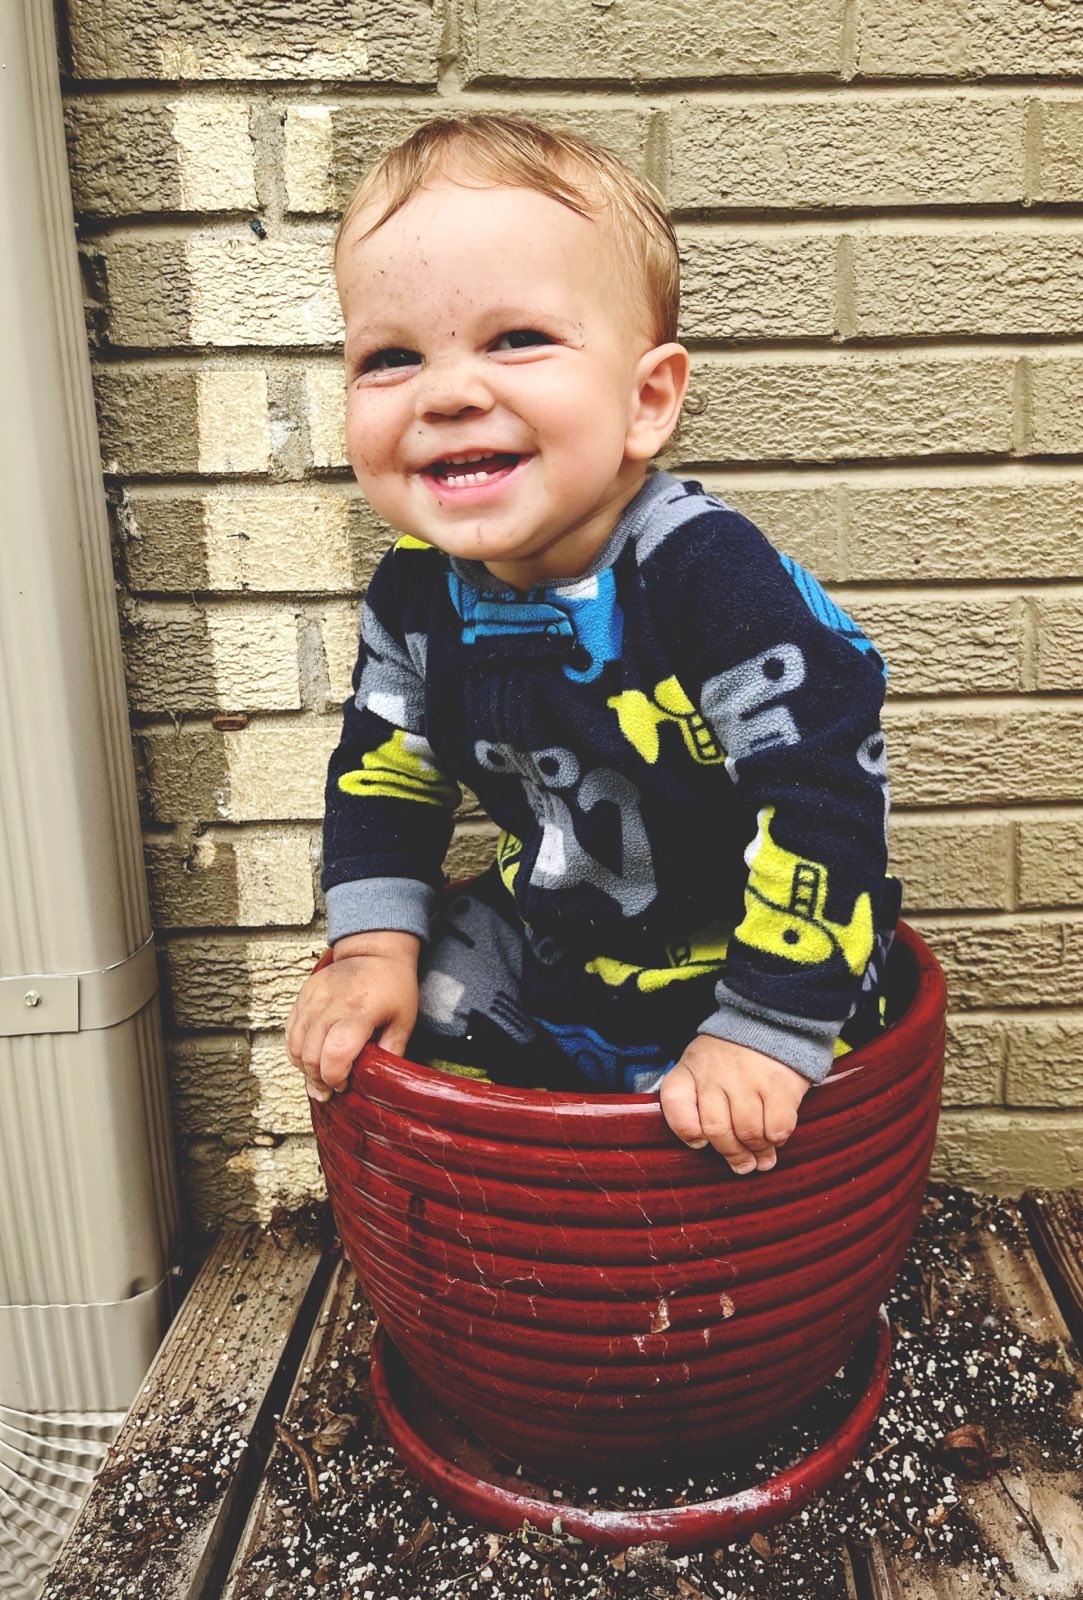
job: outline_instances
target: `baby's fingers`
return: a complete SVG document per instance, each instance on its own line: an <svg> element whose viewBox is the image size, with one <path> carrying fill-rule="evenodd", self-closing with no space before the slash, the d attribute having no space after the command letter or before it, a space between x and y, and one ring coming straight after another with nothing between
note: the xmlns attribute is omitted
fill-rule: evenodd
<svg viewBox="0 0 1083 1600"><path fill-rule="evenodd" d="M708 1142L700 1120L696 1082L690 1070L679 1061L665 1074L660 1087L661 1109L672 1132L692 1149L703 1148Z"/></svg>
<svg viewBox="0 0 1083 1600"><path fill-rule="evenodd" d="M286 1043L289 1060L304 1073L306 1090L310 1098L322 1101L329 1099L333 1090L344 1087L352 1064L368 1037L365 1023L354 1018L337 1020L329 1024L323 1015L306 1016L303 1011L298 1015L292 1013L286 1029Z"/></svg>
<svg viewBox="0 0 1083 1600"><path fill-rule="evenodd" d="M339 1090L345 1087L353 1065L371 1034L371 1027L355 1015L335 1021L329 1028L324 1037L319 1059L319 1074L323 1082L332 1090Z"/></svg>
<svg viewBox="0 0 1083 1600"><path fill-rule="evenodd" d="M306 1091L311 1099L323 1102L331 1097L332 1087L324 1082L321 1073L321 1062L325 1037L328 1030L323 1020L317 1017L311 1020L303 1030L295 1029L291 1058L304 1074Z"/></svg>
<svg viewBox="0 0 1083 1600"><path fill-rule="evenodd" d="M300 997L292 1008L284 1028L285 1045L288 1058L292 1065L304 1072L305 1068L304 1055L306 1039L308 1029L305 1020Z"/></svg>
<svg viewBox="0 0 1083 1600"><path fill-rule="evenodd" d="M753 1172L757 1166L757 1152L744 1142L743 1133L750 1127L747 1115L738 1120L739 1114L731 1094L716 1083L707 1082L699 1084L699 1105L702 1127L709 1143L726 1161L735 1173L743 1175Z"/></svg>
<svg viewBox="0 0 1083 1600"><path fill-rule="evenodd" d="M745 1147L735 1133L728 1094L719 1086L699 1079L682 1063L678 1063L663 1079L660 1091L662 1109L671 1130L691 1148L698 1149L710 1144L728 1163L736 1173L742 1174L756 1170L757 1156Z"/></svg>
<svg viewBox="0 0 1083 1600"><path fill-rule="evenodd" d="M729 1109L735 1135L746 1154L739 1165L735 1164L735 1170L745 1172L753 1170L768 1171L776 1165L775 1137L767 1129L766 1108L759 1092L739 1084L729 1088Z"/></svg>

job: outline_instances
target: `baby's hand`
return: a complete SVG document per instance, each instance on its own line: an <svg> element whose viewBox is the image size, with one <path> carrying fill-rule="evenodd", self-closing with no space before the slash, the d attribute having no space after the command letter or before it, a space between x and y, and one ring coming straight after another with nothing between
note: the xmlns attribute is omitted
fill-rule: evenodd
<svg viewBox="0 0 1083 1600"><path fill-rule="evenodd" d="M663 1078L660 1093L662 1110L672 1131L694 1149L710 1143L738 1174L769 1170L776 1165L777 1151L796 1126L798 1108L810 1082L785 1064L748 1047L701 1033L691 1042L678 1062Z"/></svg>
<svg viewBox="0 0 1083 1600"><path fill-rule="evenodd" d="M335 944L335 961L307 978L284 1028L290 1062L304 1071L306 1090L311 1098L325 1102L334 1090L345 1088L355 1058L373 1035L385 1049L402 1053L416 1022L418 1003L417 968L419 941L413 934L383 931L349 936Z"/></svg>

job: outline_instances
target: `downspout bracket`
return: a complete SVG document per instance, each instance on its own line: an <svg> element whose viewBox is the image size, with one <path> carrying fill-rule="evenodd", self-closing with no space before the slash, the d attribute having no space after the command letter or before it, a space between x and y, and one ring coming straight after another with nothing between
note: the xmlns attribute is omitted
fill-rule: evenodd
<svg viewBox="0 0 1083 1600"><path fill-rule="evenodd" d="M125 960L103 969L73 973L33 974L0 978L0 1037L81 1032L115 1026L143 1008L156 993L158 982L153 936Z"/></svg>

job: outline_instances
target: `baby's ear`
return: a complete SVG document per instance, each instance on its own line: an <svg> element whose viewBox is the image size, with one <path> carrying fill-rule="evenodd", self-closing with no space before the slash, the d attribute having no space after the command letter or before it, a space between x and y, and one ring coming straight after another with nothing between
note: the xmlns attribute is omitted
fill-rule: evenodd
<svg viewBox="0 0 1083 1600"><path fill-rule="evenodd" d="M654 347L645 353L637 365L630 405L630 416L625 448L626 459L646 461L652 459L664 446L677 424L689 380L689 356L683 345L672 342Z"/></svg>

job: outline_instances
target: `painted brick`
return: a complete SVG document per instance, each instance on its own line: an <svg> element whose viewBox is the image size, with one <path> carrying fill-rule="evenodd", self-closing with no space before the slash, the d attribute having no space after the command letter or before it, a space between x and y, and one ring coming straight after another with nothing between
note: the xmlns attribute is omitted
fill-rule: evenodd
<svg viewBox="0 0 1083 1600"><path fill-rule="evenodd" d="M248 105L241 101L198 98L144 102L124 98L87 96L69 103L69 149L73 196L77 211L93 216L114 217L142 213L255 209L258 203Z"/></svg>
<svg viewBox="0 0 1083 1600"><path fill-rule="evenodd" d="M200 448L197 422L199 376L195 371L161 370L123 366L98 368L95 381L99 434L105 471L115 474L189 472L200 470ZM269 442L256 471L269 464Z"/></svg>
<svg viewBox="0 0 1083 1600"><path fill-rule="evenodd" d="M343 366L340 360L305 366L302 386L305 424L307 429L313 468L339 468L347 466L344 432L345 396Z"/></svg>
<svg viewBox="0 0 1083 1600"><path fill-rule="evenodd" d="M126 502L124 555L132 589L174 592L354 593L363 589L392 535L359 496L313 483L302 492L228 489L211 493L131 491Z"/></svg>
<svg viewBox="0 0 1083 1600"><path fill-rule="evenodd" d="M938 227L914 234L890 229L856 233L852 239L853 303L853 334L866 337L927 335L966 336L1077 334L1083 329L1083 229L1048 225L1043 228L989 227L946 231Z"/></svg>
<svg viewBox="0 0 1083 1600"><path fill-rule="evenodd" d="M681 237L682 287L681 338L688 339L831 338L835 330L835 240L825 235L801 235L792 231L752 229L720 235L684 232Z"/></svg>
<svg viewBox="0 0 1083 1600"><path fill-rule="evenodd" d="M342 342L342 323L330 268L331 250L328 228L315 235L260 239L240 223L235 234L194 234L186 240L115 236L101 245L95 257L103 263L108 303L107 331L111 345L150 350L191 346L333 346Z"/></svg>
<svg viewBox="0 0 1083 1600"><path fill-rule="evenodd" d="M331 268L331 229L321 226L318 231L288 238L257 240L250 230L239 238L222 239L216 236L194 236L188 248L192 285L191 338L198 344L294 345L303 346L341 345L342 321Z"/></svg>
<svg viewBox="0 0 1083 1600"><path fill-rule="evenodd" d="M149 475L198 472L205 474L261 474L271 466L271 444L266 371L242 365L198 370L117 365L98 369L95 379L104 470L111 473Z"/></svg>
<svg viewBox="0 0 1083 1600"><path fill-rule="evenodd" d="M175 712L207 710L240 711L296 708L300 706L297 657L297 627L293 610L231 604L195 605L139 603L130 607L125 634L125 663L132 709Z"/></svg>
<svg viewBox="0 0 1083 1600"><path fill-rule="evenodd" d="M191 1200L207 1226L251 1218L318 1188L305 1100L282 1047L280 1025L322 942L312 878L326 760L339 718L303 713L344 693L356 639L355 598L388 536L348 484L300 480L344 468L338 317L326 268L329 227L271 222L261 243L244 224L259 199L274 197L296 216L329 218L371 157L434 111L496 104L583 128L665 185L678 209L704 219L684 227L686 334L695 340L833 339L837 238L849 230L840 331L870 337L1076 335L1083 228L1063 215L842 222L839 210L1075 203L1082 197L1083 94L1018 86L1083 55L1073 0L943 0L863 0L854 36L865 72L935 74L1011 73L1012 86L821 87L848 72L842 3L669 9L664 26L643 0L528 7L520 0L468 0L462 33L464 77L507 90L356 99L307 89L238 91L222 83L390 83L408 56L434 81L434 14L422 0L390 0L372 23L398 39L382 62L358 63L374 35L345 20L343 0L307 0L298 23L273 0L208 8L205 0L68 0L76 71L116 80L120 94L76 94L69 110L76 203L88 217L233 215L186 238L178 226L88 232L92 335L122 350L224 351L205 360L110 363L99 377L106 470L130 478L116 519L128 581L154 601L136 608L128 661L152 710L238 710L221 691L248 673L224 619L288 616L288 651L261 625L250 648L289 684L289 699L259 689L247 728L219 734L205 722L139 728L149 816L180 835L147 840L158 926L183 930L163 940L168 992L186 1027L215 1031L172 1041L173 1090ZM1077 350L1051 346L1021 355L1016 349L738 351L696 360L712 410L689 421L677 458L731 464L708 481L832 587L889 655L894 693L929 698L889 705L894 861L953 985L941 1160L947 1177L1019 1189L1052 1161L1078 1182L1083 1144L1080 967L1083 837L1077 766L1079 705L1049 696L1079 691L1083 622L1079 586L1083 377ZM473 813L454 835L447 868L469 875L489 862L495 829ZM669 83L694 75L697 98L597 93L598 82ZM1026 609L1028 683L1048 698L1029 703L1020 692L1020 615ZM141 87L161 75L203 77L203 92ZM291 596L285 609L221 602L244 593ZM272 474L259 485L191 480ZM1028 189L1022 167L1023 115L1029 117ZM565 82L589 86L589 97L561 99ZM821 212L800 228L778 213ZM952 693L1003 698L955 705ZM1005 1073L1012 1114L998 1112ZM875 64L890 49L907 67Z"/></svg>
<svg viewBox="0 0 1083 1600"><path fill-rule="evenodd" d="M703 405L702 414L685 419L681 444L683 459L699 461L829 460L924 455L1008 452L1012 446L1012 362L1009 358L981 357L932 358L905 354L886 356L849 352L819 357L700 358L694 362L692 392Z"/></svg>
<svg viewBox="0 0 1083 1600"><path fill-rule="evenodd" d="M1025 365L1031 384L1031 428L1028 448L1035 454L1083 454L1083 360L1069 351L1064 354L1045 354L1026 359Z"/></svg>
<svg viewBox="0 0 1083 1600"><path fill-rule="evenodd" d="M843 488L847 525L847 557L842 574L871 581L954 581L1073 577L1079 574L1079 528L1083 523L1083 484L1077 479L1014 467L985 480L961 479L946 471L938 481L905 479L865 486L852 478Z"/></svg>
<svg viewBox="0 0 1083 1600"><path fill-rule="evenodd" d="M337 707L350 692L353 669L357 659L359 640L359 608L357 602L341 604L326 611L321 618L320 624L332 703Z"/></svg>
<svg viewBox="0 0 1083 1600"><path fill-rule="evenodd" d="M464 69L467 82L591 80L637 82L677 78L704 79L785 74L834 73L841 67L841 0L760 0L759 5L740 0L724 6L705 6L694 0L671 0L662 19L648 0L625 0L620 6L586 6L575 0L557 0L543 10L529 0L470 0L464 15Z"/></svg>
<svg viewBox="0 0 1083 1600"><path fill-rule="evenodd" d="M262 1128L274 1133L307 1135L311 1129L309 1100L304 1088L302 1075L287 1058L282 1030L277 1029L251 1035L251 1069L258 1086L255 1116Z"/></svg>
<svg viewBox="0 0 1083 1600"><path fill-rule="evenodd" d="M145 852L155 928L307 926L315 914L313 886L314 837L311 833L265 828L236 831L211 828L187 843L175 838L145 840Z"/></svg>
<svg viewBox="0 0 1083 1600"><path fill-rule="evenodd" d="M250 1073L250 1048L244 1035L216 1034L166 1040L166 1056L170 1082L170 1105L175 1131L181 1142L200 1137L220 1138L232 1147L247 1144L259 1129L253 1117L253 1085Z"/></svg>
<svg viewBox="0 0 1083 1600"><path fill-rule="evenodd" d="M142 104L90 96L70 101L66 108L69 167L76 213L109 217L140 211L176 211L182 209L179 151L174 137L172 112L161 100Z"/></svg>
<svg viewBox="0 0 1083 1600"><path fill-rule="evenodd" d="M233 1151L226 1145L213 1140L192 1141L182 1153L181 1164L182 1180L192 1206L192 1220L196 1230L213 1232L225 1225L267 1224L278 1207L291 1209L313 1199L322 1200L326 1195L313 1136L285 1138L276 1148L247 1148Z"/></svg>
<svg viewBox="0 0 1083 1600"><path fill-rule="evenodd" d="M1006 909L1012 904L1012 836L1010 823L992 816L960 817L950 814L894 814L891 823L890 869L903 880L905 912Z"/></svg>
<svg viewBox="0 0 1083 1600"><path fill-rule="evenodd" d="M835 597L871 636L890 666L889 684L894 693L909 694L988 693L1021 689L1022 601L988 597L927 597L919 593L899 592L873 598L838 590Z"/></svg>
<svg viewBox="0 0 1083 1600"><path fill-rule="evenodd" d="M812 209L1008 203L1024 198L1024 99L959 93L886 93L872 98L775 96L762 102L746 95L720 104L699 101L679 107L671 118L671 175L667 193L674 209Z"/></svg>
<svg viewBox="0 0 1083 1600"><path fill-rule="evenodd" d="M92 281L100 284L104 310L101 322L104 345L116 348L158 350L188 345L193 289L187 253L183 241L171 237L119 234L83 246L82 253Z"/></svg>
<svg viewBox="0 0 1083 1600"><path fill-rule="evenodd" d="M213 1034L174 1039L167 1046L171 1086L171 1105L179 1134L185 1139L215 1138L234 1148L247 1145L261 1135L308 1135L311 1131L311 1121L301 1075L288 1061L280 1028L270 1032L249 1035Z"/></svg>
<svg viewBox="0 0 1083 1600"><path fill-rule="evenodd" d="M338 716L293 718L279 722L256 720L237 732L217 732L210 728L144 728L139 739L153 820L163 825L195 820L204 822L319 821L323 814L323 793L328 759L339 738Z"/></svg>
<svg viewBox="0 0 1083 1600"><path fill-rule="evenodd" d="M1017 1112L947 1111L942 1116L932 1170L934 1178L995 1192L1018 1194L1021 1190L1038 1186L1052 1189L1077 1186L1083 1166L1083 1115L1021 1115Z"/></svg>
<svg viewBox="0 0 1083 1600"><path fill-rule="evenodd" d="M916 919L921 932L939 958L947 978L951 1006L959 1010L1007 1007L1075 1007L1083 1005L1083 921L1066 918L965 920L953 918L949 921Z"/></svg>
<svg viewBox="0 0 1083 1600"><path fill-rule="evenodd" d="M1036 0L985 0L980 6L965 0L945 0L945 4L930 6L926 0L865 0L862 11L857 65L860 76L894 76L979 78L983 76L1073 76L1083 70L1083 31L1075 3L1055 5Z"/></svg>
<svg viewBox="0 0 1083 1600"><path fill-rule="evenodd" d="M957 1015L948 1009L943 1101L946 1106L989 1106L1002 1104L1002 1086L1006 1048L1007 1019L996 1017Z"/></svg>
<svg viewBox="0 0 1083 1600"><path fill-rule="evenodd" d="M1054 812L1037 815L1021 814L1018 824L1018 842L1020 893L1020 905L1026 907L1083 906L1083 814Z"/></svg>
<svg viewBox="0 0 1083 1600"><path fill-rule="evenodd" d="M303 7L284 7L273 0L223 0L212 7L200 0L126 0L68 0L73 72L78 79L242 80L324 80L379 84L435 85L439 11L420 0L384 0L376 7L344 6L340 0L307 0Z"/></svg>
<svg viewBox="0 0 1083 1600"><path fill-rule="evenodd" d="M1083 1014L1063 1013L1030 1019L1012 1018L1006 1029L1007 1046L1006 1098L1009 1105L1037 1107L1083 1107Z"/></svg>
<svg viewBox="0 0 1083 1600"><path fill-rule="evenodd" d="M1035 199L1051 202L1083 202L1083 96L1050 96L1041 100L1039 175Z"/></svg>
<svg viewBox="0 0 1083 1600"><path fill-rule="evenodd" d="M222 100L182 97L171 103L174 136L179 153L179 173L182 210L207 211L257 207L259 200L255 170L255 151L248 104Z"/></svg>
<svg viewBox="0 0 1083 1600"><path fill-rule="evenodd" d="M207 367L199 372L196 385L196 435L198 442L198 470L202 474L264 473L271 465L271 428L267 374L264 369L239 364L219 368Z"/></svg>
<svg viewBox="0 0 1083 1600"><path fill-rule="evenodd" d="M511 103L477 100L459 104L425 100L410 104L328 104L291 106L286 113L284 164L287 206L295 213L321 214L342 212L365 170L385 152L434 115L460 111L509 110L543 124L576 132L608 147L635 171L654 177L648 158L648 141L653 115L648 108L592 107L566 103L538 103L519 93Z"/></svg>
<svg viewBox="0 0 1083 1600"><path fill-rule="evenodd" d="M290 106L284 114L283 172L287 209L293 213L318 214L337 212L343 208L342 191L349 192L361 169L353 169L348 173L337 173L334 163L334 124L342 108L324 104Z"/></svg>
<svg viewBox="0 0 1083 1600"><path fill-rule="evenodd" d="M197 1029L275 1028L282 1027L302 984L325 946L321 935L250 937L224 934L216 937L183 936L165 941L162 946L167 984L167 999L176 1027Z"/></svg>
<svg viewBox="0 0 1083 1600"><path fill-rule="evenodd" d="M1009 804L1079 800L1078 758L1080 711L1076 706L1034 708L1023 703L1010 708L998 707L983 711L948 704L911 706L890 703L884 712L890 752L893 797L896 803L909 806Z"/></svg>
<svg viewBox="0 0 1083 1600"><path fill-rule="evenodd" d="M1068 597L1048 597L1041 593L1036 602L1038 625L1037 670L1037 686L1039 690L1083 690L1083 591Z"/></svg>

